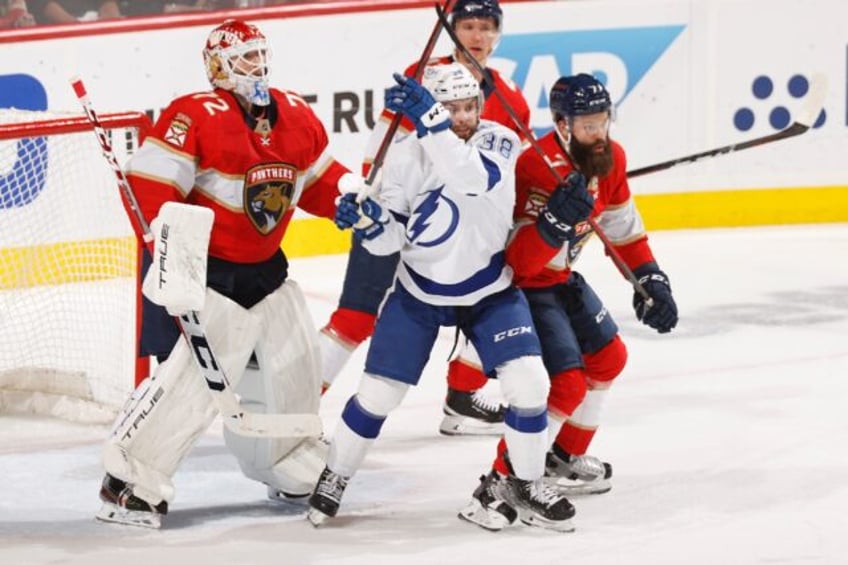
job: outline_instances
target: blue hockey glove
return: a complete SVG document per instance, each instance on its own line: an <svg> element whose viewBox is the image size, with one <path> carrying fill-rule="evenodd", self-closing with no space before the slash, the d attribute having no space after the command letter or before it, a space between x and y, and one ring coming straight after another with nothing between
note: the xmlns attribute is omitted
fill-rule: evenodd
<svg viewBox="0 0 848 565"><path fill-rule="evenodd" d="M338 199L335 217L335 224L340 229L354 228L354 237L359 240L366 239L374 239L383 232L388 221L388 216L377 202L367 197L360 205L356 201L357 194L348 193Z"/></svg>
<svg viewBox="0 0 848 565"><path fill-rule="evenodd" d="M450 114L432 95L429 91L412 78L396 73L392 74L397 84L388 89L385 94L385 107L395 112L401 112L413 121L419 137L425 136L428 132L435 133L450 128L451 124Z"/></svg>
<svg viewBox="0 0 848 565"><path fill-rule="evenodd" d="M641 266L633 271L639 283L651 298L652 304L649 304L639 292L634 292L633 303L637 319L660 333L669 333L678 323L678 312L676 304L673 298L668 277L652 262Z"/></svg>
<svg viewBox="0 0 848 565"><path fill-rule="evenodd" d="M576 171L572 171L556 188L551 194L546 204L540 211L537 222L537 228L545 241L553 247L557 247L575 235L574 228L577 224L589 218L594 206L594 199L588 191L585 176Z"/></svg>

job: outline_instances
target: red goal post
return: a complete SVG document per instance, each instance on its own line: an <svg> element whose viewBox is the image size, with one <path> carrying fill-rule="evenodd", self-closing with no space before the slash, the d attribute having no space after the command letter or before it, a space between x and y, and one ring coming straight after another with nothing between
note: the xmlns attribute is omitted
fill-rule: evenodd
<svg viewBox="0 0 848 565"><path fill-rule="evenodd" d="M90 124L84 114L0 109L0 412L45 413L77 421L110 422L136 383L147 375L149 363L138 355L141 303L139 272L142 244L127 215L114 174L103 156ZM101 119L121 166L140 144L152 124L147 115L137 112L102 114Z"/></svg>

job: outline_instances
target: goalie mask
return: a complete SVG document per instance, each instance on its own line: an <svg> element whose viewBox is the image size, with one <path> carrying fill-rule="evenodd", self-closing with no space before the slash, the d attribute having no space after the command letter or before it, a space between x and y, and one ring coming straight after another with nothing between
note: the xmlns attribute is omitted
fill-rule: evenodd
<svg viewBox="0 0 848 565"><path fill-rule="evenodd" d="M269 42L257 27L239 20L229 19L213 30L208 36L203 53L208 79L213 86L233 92L251 104L265 106L270 103L269 80L271 50Z"/></svg>

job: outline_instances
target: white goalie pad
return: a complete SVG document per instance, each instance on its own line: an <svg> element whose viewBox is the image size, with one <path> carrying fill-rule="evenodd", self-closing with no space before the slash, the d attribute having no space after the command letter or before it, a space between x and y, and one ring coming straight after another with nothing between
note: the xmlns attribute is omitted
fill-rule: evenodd
<svg viewBox="0 0 848 565"><path fill-rule="evenodd" d="M185 339L181 337L165 362L158 366L153 376L142 383L128 401L104 447L103 464L108 473L134 486L134 493L154 506L163 500L171 502L174 494L171 478L181 462L217 414L217 408ZM204 329L218 361L234 386L238 384L263 329L259 316L209 289L204 312Z"/></svg>
<svg viewBox="0 0 848 565"><path fill-rule="evenodd" d="M174 202L168 202L161 206L158 216L151 222L151 230L155 239L153 261L143 281L142 291L153 303L166 307L169 313L178 316L190 311L203 310L206 286L207 256L214 214L210 208Z"/></svg>
<svg viewBox="0 0 848 565"><path fill-rule="evenodd" d="M265 414L289 414L318 413L321 385L321 365L317 330L300 289L295 281L289 280L250 310L262 318L262 331L255 351L259 368L248 370L236 390L246 411ZM236 456L244 474L248 477L290 494L305 494L310 492L323 468L326 450L315 438L257 438L241 436L224 429L224 438L227 445Z"/></svg>

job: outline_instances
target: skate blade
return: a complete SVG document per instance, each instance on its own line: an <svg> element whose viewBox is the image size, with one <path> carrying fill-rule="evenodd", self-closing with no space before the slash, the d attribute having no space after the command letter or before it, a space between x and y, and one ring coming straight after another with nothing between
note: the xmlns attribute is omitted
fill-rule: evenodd
<svg viewBox="0 0 848 565"><path fill-rule="evenodd" d="M504 430L504 423L487 423L471 418L461 416L445 415L440 425L439 431L442 435L453 436L461 436L465 435L474 436L498 436L503 434Z"/></svg>
<svg viewBox="0 0 848 565"><path fill-rule="evenodd" d="M331 517L312 506L307 513L307 518L310 523L316 528L321 526L325 524L328 520Z"/></svg>
<svg viewBox="0 0 848 565"><path fill-rule="evenodd" d="M96 518L101 521L152 529L161 529L161 515L157 513L137 511L130 510L108 502L104 502L100 510L96 515Z"/></svg>
<svg viewBox="0 0 848 565"><path fill-rule="evenodd" d="M299 504L307 502L310 493L306 493L300 494L290 493L268 486L267 489L267 495L268 499L275 502L279 502L291 504L292 503Z"/></svg>
<svg viewBox="0 0 848 565"><path fill-rule="evenodd" d="M590 482L576 481L561 477L544 477L545 483L554 488L561 494L567 497L574 496L594 495L607 493L612 489L612 485L610 481L605 479Z"/></svg>
<svg viewBox="0 0 848 565"><path fill-rule="evenodd" d="M552 521L535 514L520 517L521 522L529 526L565 533L569 533L574 532L576 528L571 518L564 520Z"/></svg>
<svg viewBox="0 0 848 565"><path fill-rule="evenodd" d="M484 507L476 500L474 500L457 514L459 518L474 524L486 530L495 532L501 530L515 522L513 518L512 522L502 513L494 509Z"/></svg>

